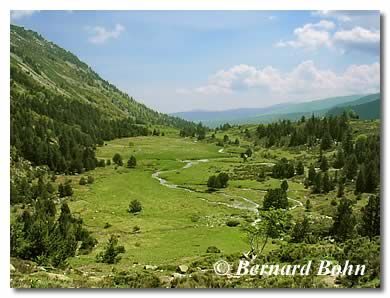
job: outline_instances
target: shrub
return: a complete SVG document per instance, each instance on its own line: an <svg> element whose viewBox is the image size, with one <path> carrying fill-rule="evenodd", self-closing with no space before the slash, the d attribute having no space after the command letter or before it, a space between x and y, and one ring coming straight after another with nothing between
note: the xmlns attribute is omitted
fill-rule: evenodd
<svg viewBox="0 0 390 298"><path fill-rule="evenodd" d="M226 224L227 226L231 227L235 227L239 225L241 223L236 219L231 219L227 221Z"/></svg>
<svg viewBox="0 0 390 298"><path fill-rule="evenodd" d="M110 228L112 225L110 223L106 222L104 226L104 229Z"/></svg>
<svg viewBox="0 0 390 298"><path fill-rule="evenodd" d="M92 176L88 176L87 180L88 184L92 184L94 181L94 177Z"/></svg>
<svg viewBox="0 0 390 298"><path fill-rule="evenodd" d="M142 210L142 206L140 202L141 201L139 201L135 199L136 200L131 201L129 205L129 209L128 212L133 213L137 213L141 211Z"/></svg>
<svg viewBox="0 0 390 298"><path fill-rule="evenodd" d="M123 165L123 161L122 156L118 153L116 153L113 157L113 161L116 165L121 166Z"/></svg>
<svg viewBox="0 0 390 298"><path fill-rule="evenodd" d="M206 251L206 253L219 253L221 252L220 249L219 249L215 246L209 246Z"/></svg>
<svg viewBox="0 0 390 298"><path fill-rule="evenodd" d="M79 181L79 185L86 185L87 183L87 179L86 181L85 177L81 177Z"/></svg>
<svg viewBox="0 0 390 298"><path fill-rule="evenodd" d="M99 262L110 264L115 264L120 261L121 257L118 255L125 252L125 250L124 246L122 246L118 245L118 239L115 235L111 235L111 236L108 242L104 251L97 254L96 257L96 261Z"/></svg>

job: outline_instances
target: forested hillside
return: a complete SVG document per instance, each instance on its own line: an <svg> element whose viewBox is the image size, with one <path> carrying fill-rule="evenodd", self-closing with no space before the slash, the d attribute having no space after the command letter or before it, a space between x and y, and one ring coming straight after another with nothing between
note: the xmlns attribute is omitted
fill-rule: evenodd
<svg viewBox="0 0 390 298"><path fill-rule="evenodd" d="M147 126L155 124L165 125L180 128L193 126L193 124L184 120L154 111L141 104L103 79L88 66L71 53L46 40L37 33L11 24L11 146L15 147L20 155L29 160L35 165L47 164L51 169L60 172L78 172L95 168L97 162L95 157L94 148L96 144L102 145L105 140L109 140L113 138L146 135L151 133Z"/></svg>

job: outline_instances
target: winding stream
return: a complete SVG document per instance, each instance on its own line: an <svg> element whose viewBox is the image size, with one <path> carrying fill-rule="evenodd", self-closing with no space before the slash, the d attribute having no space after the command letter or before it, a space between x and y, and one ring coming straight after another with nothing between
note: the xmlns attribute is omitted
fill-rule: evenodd
<svg viewBox="0 0 390 298"><path fill-rule="evenodd" d="M235 201L229 202L212 201L202 197L197 197L201 200L213 205L221 205L236 209L247 210L256 213L260 212L258 210L259 204L246 197L236 195L232 195L221 192L215 192L216 195L221 195L232 199ZM152 178L157 179L161 185L173 189L180 189L184 190L188 192L195 193L196 191L189 189L185 187L170 183L166 180L159 176L164 173L174 172L178 169L172 169L174 170L158 171L152 174ZM185 164L181 169L187 169L195 165L200 163L209 162L209 159L201 159L197 160L179 160ZM293 201L298 204L294 206L288 210L292 210L298 207L304 207L303 203L297 200L290 198L287 199ZM258 218L252 223L254 224L260 221L262 219ZM265 165L272 165L275 163L258 163ZM224 153L224 148L218 150L219 153ZM256 189L246 188L244 190L254 190Z"/></svg>

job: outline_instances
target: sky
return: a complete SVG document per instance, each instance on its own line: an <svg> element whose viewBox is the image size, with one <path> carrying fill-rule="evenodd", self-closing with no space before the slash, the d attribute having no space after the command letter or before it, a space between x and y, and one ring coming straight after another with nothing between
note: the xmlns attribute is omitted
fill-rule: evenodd
<svg viewBox="0 0 390 298"><path fill-rule="evenodd" d="M72 52L89 65L103 78L148 106L162 112L175 112L193 110L223 110L239 108L263 107L281 103L315 100L327 97L378 92L380 88L380 15L378 11L11 11L11 23L39 32L45 38Z"/></svg>

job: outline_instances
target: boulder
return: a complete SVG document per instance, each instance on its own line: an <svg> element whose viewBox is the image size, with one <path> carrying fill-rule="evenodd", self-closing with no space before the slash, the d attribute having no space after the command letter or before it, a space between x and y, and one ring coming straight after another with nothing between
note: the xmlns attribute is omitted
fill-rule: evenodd
<svg viewBox="0 0 390 298"><path fill-rule="evenodd" d="M152 265L146 265L145 264L144 269L149 270L155 270L159 267L158 266Z"/></svg>
<svg viewBox="0 0 390 298"><path fill-rule="evenodd" d="M181 273L186 273L188 270L189 269L187 265L182 265L178 266L178 271Z"/></svg>

